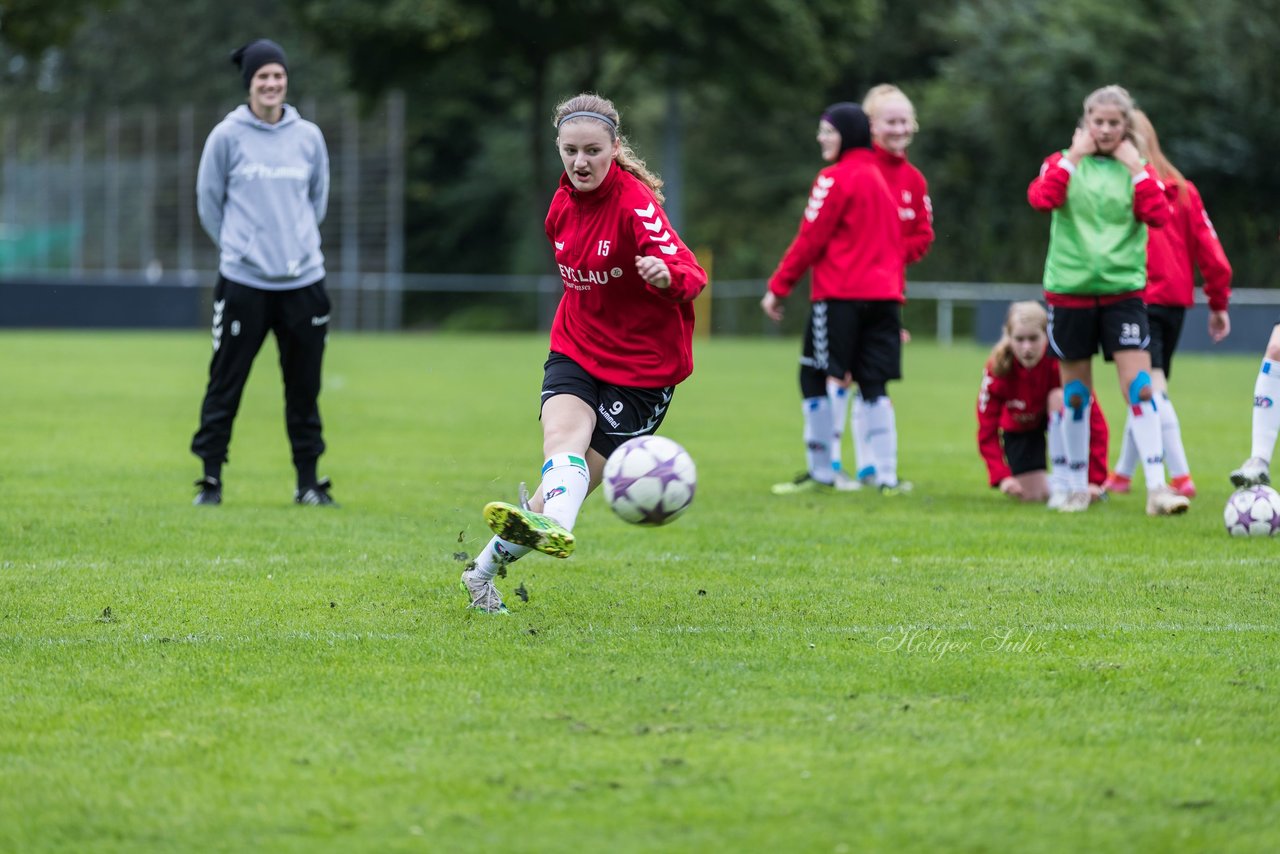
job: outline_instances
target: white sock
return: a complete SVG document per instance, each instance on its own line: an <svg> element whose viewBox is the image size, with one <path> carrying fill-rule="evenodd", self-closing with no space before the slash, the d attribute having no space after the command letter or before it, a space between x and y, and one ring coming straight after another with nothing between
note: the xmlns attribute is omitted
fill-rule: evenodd
<svg viewBox="0 0 1280 854"><path fill-rule="evenodd" d="M1181 436L1179 420L1173 405L1166 394L1161 391L1158 411L1161 426L1164 457L1169 476L1173 478L1190 475L1189 466Z"/></svg>
<svg viewBox="0 0 1280 854"><path fill-rule="evenodd" d="M1063 411L1050 413L1047 434L1048 449L1050 458L1050 469L1048 473L1049 486L1051 494L1070 492Z"/></svg>
<svg viewBox="0 0 1280 854"><path fill-rule="evenodd" d="M1263 359L1255 387L1255 399L1252 418L1252 457L1258 457L1269 462L1271 458L1280 429L1280 362Z"/></svg>
<svg viewBox="0 0 1280 854"><path fill-rule="evenodd" d="M571 531L589 490L590 478L585 459L575 454L554 454L544 464L542 471L542 481L539 488L544 504L542 513L550 517L567 529Z"/></svg>
<svg viewBox="0 0 1280 854"><path fill-rule="evenodd" d="M1131 406L1130 431L1141 459L1148 491L1165 486L1164 455L1162 429L1156 401L1152 400Z"/></svg>
<svg viewBox="0 0 1280 854"><path fill-rule="evenodd" d="M874 476L876 468L874 459L867 439L868 405L860 393L854 396L852 406L852 427L854 443L856 478L861 479Z"/></svg>
<svg viewBox="0 0 1280 854"><path fill-rule="evenodd" d="M843 437L848 409L848 391L834 379L829 378L827 384L827 391L831 412L833 430L832 435L832 440L829 451L833 470L839 472L842 468L842 453Z"/></svg>
<svg viewBox="0 0 1280 854"><path fill-rule="evenodd" d="M508 542L498 537L494 536L480 553L475 557L473 571L478 577L484 580L493 580L500 568L517 560L530 552L530 548Z"/></svg>
<svg viewBox="0 0 1280 854"><path fill-rule="evenodd" d="M1067 464L1067 479L1068 491L1074 493L1086 492L1088 488L1088 463L1090 440L1090 430L1089 409L1087 404L1077 409L1068 405L1064 411L1063 420L1063 433Z"/></svg>
<svg viewBox="0 0 1280 854"><path fill-rule="evenodd" d="M1116 474L1132 478L1136 470L1138 459L1137 449L1132 436L1131 427L1132 415L1127 416L1121 441L1121 451L1114 468Z"/></svg>
<svg viewBox="0 0 1280 854"><path fill-rule="evenodd" d="M804 438L806 449L806 463L809 475L816 480L828 484L833 483L830 448L830 440L833 433L829 398L825 397L805 398L802 404L802 409L804 420Z"/></svg>
<svg viewBox="0 0 1280 854"><path fill-rule="evenodd" d="M897 467L897 440L895 412L890 398L883 395L867 406L867 443L875 462L875 481L877 485L894 485L898 484Z"/></svg>

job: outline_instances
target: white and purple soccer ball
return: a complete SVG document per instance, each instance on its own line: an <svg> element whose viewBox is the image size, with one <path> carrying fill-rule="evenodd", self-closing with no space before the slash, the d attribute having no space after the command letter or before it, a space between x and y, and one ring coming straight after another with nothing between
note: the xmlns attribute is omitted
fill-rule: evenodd
<svg viewBox="0 0 1280 854"><path fill-rule="evenodd" d="M696 467L691 457L678 443L661 436L647 435L630 439L618 447L609 457L604 467L602 484L606 501L617 516L629 523L647 526L661 526L673 521L685 512L693 501L696 485Z"/></svg>
<svg viewBox="0 0 1280 854"><path fill-rule="evenodd" d="M1224 521L1227 532L1233 536L1267 537L1274 536L1280 529L1280 493L1269 486L1257 485L1239 489L1230 496L1224 509Z"/></svg>

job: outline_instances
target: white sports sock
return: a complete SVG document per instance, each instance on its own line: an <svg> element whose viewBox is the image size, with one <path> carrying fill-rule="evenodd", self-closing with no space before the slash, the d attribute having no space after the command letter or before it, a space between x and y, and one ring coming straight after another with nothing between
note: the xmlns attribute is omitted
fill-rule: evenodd
<svg viewBox="0 0 1280 854"><path fill-rule="evenodd" d="M508 542L498 537L494 536L474 560L474 573L483 580L493 580L500 568L517 560L530 552L530 548Z"/></svg>
<svg viewBox="0 0 1280 854"><path fill-rule="evenodd" d="M1114 468L1115 473L1131 479L1135 473L1138 461L1138 452L1132 436L1131 426L1132 416L1128 414L1121 439L1121 451Z"/></svg>
<svg viewBox="0 0 1280 854"><path fill-rule="evenodd" d="M843 437L848 409L848 390L832 378L828 378L827 385L827 394L831 409L832 425L832 440L829 451L833 470L839 472L842 468L842 453Z"/></svg>
<svg viewBox="0 0 1280 854"><path fill-rule="evenodd" d="M855 463L855 474L858 479L874 476L876 468L874 459L867 439L868 421L868 405L860 393L854 396L852 406L852 429L854 441Z"/></svg>
<svg viewBox="0 0 1280 854"><path fill-rule="evenodd" d="M1087 405L1076 410L1069 405L1063 412L1063 432L1067 466L1067 481L1068 491L1072 493L1086 492L1088 488L1088 461L1090 441L1090 423Z"/></svg>
<svg viewBox="0 0 1280 854"><path fill-rule="evenodd" d="M1156 401L1150 400L1131 406L1130 431L1142 463L1148 492L1165 485L1164 455L1162 429Z"/></svg>
<svg viewBox="0 0 1280 854"><path fill-rule="evenodd" d="M1050 461L1050 469L1048 473L1049 486L1051 494L1070 492L1063 411L1050 413L1047 431L1047 438Z"/></svg>
<svg viewBox="0 0 1280 854"><path fill-rule="evenodd" d="M829 397L805 398L801 405L804 419L804 438L806 449L806 463L809 475L815 480L829 484L833 482L830 448L830 440L833 433Z"/></svg>
<svg viewBox="0 0 1280 854"><path fill-rule="evenodd" d="M1182 477L1190 474L1189 466L1180 431L1180 423L1174 407L1166 393L1161 392L1158 411L1162 432L1163 449L1166 467L1171 478Z"/></svg>
<svg viewBox="0 0 1280 854"><path fill-rule="evenodd" d="M875 462L875 481L877 485L894 485L898 484L897 467L897 440L895 412L890 398L882 395L867 407L867 443Z"/></svg>
<svg viewBox="0 0 1280 854"><path fill-rule="evenodd" d="M542 470L542 481L539 488L544 504L542 513L550 517L567 529L571 531L589 490L590 478L585 459L575 454L553 454L544 464Z"/></svg>
<svg viewBox="0 0 1280 854"><path fill-rule="evenodd" d="M1252 419L1252 457L1258 457L1269 462L1272 456L1278 434L1280 434L1280 363L1264 359L1261 364L1260 372L1255 383L1255 398Z"/></svg>

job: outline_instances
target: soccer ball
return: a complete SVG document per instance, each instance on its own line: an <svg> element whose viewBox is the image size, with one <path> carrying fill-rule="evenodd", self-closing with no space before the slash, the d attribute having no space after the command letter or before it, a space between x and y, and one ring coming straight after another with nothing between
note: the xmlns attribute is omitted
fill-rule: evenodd
<svg viewBox="0 0 1280 854"><path fill-rule="evenodd" d="M626 522L647 526L661 526L673 521L685 512L693 501L696 484L696 467L688 453L677 442L655 435L647 435L630 439L617 448L609 457L603 470L603 486L605 498L614 513Z"/></svg>
<svg viewBox="0 0 1280 854"><path fill-rule="evenodd" d="M1243 488L1233 493L1228 500L1224 510L1224 520L1227 532L1234 536L1244 536L1265 537L1275 535L1280 528L1280 493L1268 486L1258 485Z"/></svg>

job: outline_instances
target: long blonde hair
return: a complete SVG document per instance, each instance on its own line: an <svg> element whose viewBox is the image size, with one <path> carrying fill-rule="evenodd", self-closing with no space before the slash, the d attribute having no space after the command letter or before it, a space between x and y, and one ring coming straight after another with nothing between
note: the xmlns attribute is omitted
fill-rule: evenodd
<svg viewBox="0 0 1280 854"><path fill-rule="evenodd" d="M643 159L637 156L621 132L621 122L617 109L611 101L594 93L582 93L559 104L555 110L553 125L558 129L569 114L577 112L597 113L608 118L612 125L602 122L608 128L611 139L618 142L618 152L615 159L618 166L634 175L652 191L659 203L664 203L664 196L661 191L664 182L658 175L649 170ZM589 116L579 116L568 120L569 124L580 121L600 121Z"/></svg>
<svg viewBox="0 0 1280 854"><path fill-rule="evenodd" d="M1188 194L1186 178L1168 159L1162 151L1157 134L1148 116L1141 109L1133 109L1133 124L1135 135L1135 143L1143 157L1147 159L1161 179L1176 184L1180 197L1185 200Z"/></svg>
<svg viewBox="0 0 1280 854"><path fill-rule="evenodd" d="M1006 376L1012 368L1014 362L1013 343L1013 329L1018 324L1033 324L1039 327L1042 332L1047 332L1048 319L1046 309L1037 301L1018 301L1009 304L1000 340L994 345L988 360L988 369L993 376L1000 377Z"/></svg>

